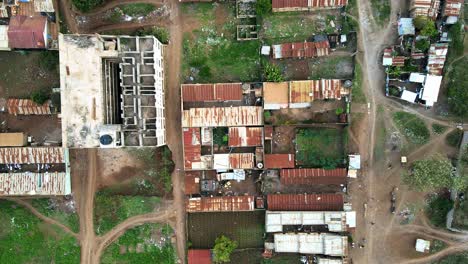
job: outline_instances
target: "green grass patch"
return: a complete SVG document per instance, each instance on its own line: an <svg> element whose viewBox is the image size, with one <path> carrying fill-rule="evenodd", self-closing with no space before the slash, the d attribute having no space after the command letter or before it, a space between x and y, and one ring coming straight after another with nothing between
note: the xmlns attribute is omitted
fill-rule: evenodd
<svg viewBox="0 0 468 264"><path fill-rule="evenodd" d="M431 263L434 264L457 264L468 263L468 252L463 253L451 255L450 255L438 261Z"/></svg>
<svg viewBox="0 0 468 264"><path fill-rule="evenodd" d="M363 90L362 69L360 64L356 62L354 70L354 80L352 90L352 98L353 102L359 103L363 104L367 102L367 99L365 95Z"/></svg>
<svg viewBox="0 0 468 264"><path fill-rule="evenodd" d="M385 147L387 136L387 130L385 124L384 116L382 112L378 111L377 113L377 117L376 136L376 141L374 149L374 156L375 160L382 160L385 154Z"/></svg>
<svg viewBox="0 0 468 264"><path fill-rule="evenodd" d="M463 119L468 119L468 104L466 103L468 100L468 74L466 74L466 66L468 63L468 58L466 55L465 57L452 64L451 70L448 76L448 101L451 113Z"/></svg>
<svg viewBox="0 0 468 264"><path fill-rule="evenodd" d="M52 218L67 226L74 232L79 233L79 220L78 216L74 210L67 207L66 201L59 198L38 198L30 201L33 206L35 208L44 215L48 217Z"/></svg>
<svg viewBox="0 0 468 264"><path fill-rule="evenodd" d="M83 12L88 12L97 7L105 3L105 0L72 0L73 5L80 11Z"/></svg>
<svg viewBox="0 0 468 264"><path fill-rule="evenodd" d="M174 246L171 243L171 237L173 233L172 229L166 224L146 224L127 230L118 240L113 243L105 250L101 259L101 264L117 264L140 263L176 264L176 254Z"/></svg>
<svg viewBox="0 0 468 264"><path fill-rule="evenodd" d="M454 129L454 130L447 134L446 139L445 137L446 142L449 146L456 147L458 147L461 141L463 134L463 130L458 129Z"/></svg>
<svg viewBox="0 0 468 264"><path fill-rule="evenodd" d="M297 130L296 139L296 162L298 166L311 167L315 167L331 169L343 165L344 154L343 149L343 136L341 130L330 128L302 128Z"/></svg>
<svg viewBox="0 0 468 264"><path fill-rule="evenodd" d="M235 7L234 3L227 3L214 5L210 4L197 7L190 5L184 8L189 16L196 18L200 22L200 26L192 32L184 35L183 48L183 61L182 68L184 81L207 83L216 82L255 81L260 80L260 41L237 41L236 36L236 26L239 22L235 16ZM224 23L220 25L215 24L215 13L218 8L226 9L222 11L227 13Z"/></svg>
<svg viewBox="0 0 468 264"><path fill-rule="evenodd" d="M440 135L444 133L448 128L447 126L442 125L435 123L434 123L431 125L432 129L433 133L434 133L438 135Z"/></svg>
<svg viewBox="0 0 468 264"><path fill-rule="evenodd" d="M388 21L391 13L391 9L390 2L389 0L371 0L372 11L373 13L374 18L378 24L382 26L384 23Z"/></svg>
<svg viewBox="0 0 468 264"><path fill-rule="evenodd" d="M156 9L155 5L144 3L133 3L131 4L127 4L119 6L119 7L123 12L125 15L132 16L146 16Z"/></svg>
<svg viewBox="0 0 468 264"><path fill-rule="evenodd" d="M271 41L276 41L287 40L288 42L293 41L303 41L310 37L319 31L318 26L314 20L308 19L298 15L297 13L280 14L276 13L271 13L263 17L262 37Z"/></svg>
<svg viewBox="0 0 468 264"><path fill-rule="evenodd" d="M164 44L168 44L169 42L170 36L169 32L166 28L154 26L153 27L141 29L136 32L136 35L143 36L151 35L157 38L160 42Z"/></svg>
<svg viewBox="0 0 468 264"><path fill-rule="evenodd" d="M433 240L430 248L430 252L431 254L436 253L446 248L446 244L443 241L439 240L435 239L437 240Z"/></svg>
<svg viewBox="0 0 468 264"><path fill-rule="evenodd" d="M95 197L94 210L94 221L96 234L100 235L105 233L126 219L134 216L151 212L160 204L161 198L157 197L111 195L110 195L104 191L100 191Z"/></svg>
<svg viewBox="0 0 468 264"><path fill-rule="evenodd" d="M46 224L34 216L26 209L12 202L0 200L0 263L16 264L31 263L53 263L74 264L80 262L80 248L76 239L57 227Z"/></svg>
<svg viewBox="0 0 468 264"><path fill-rule="evenodd" d="M430 221L434 226L442 228L446 227L446 220L447 214L453 207L453 201L445 197L439 196L435 196L430 199L427 205L425 210L428 217Z"/></svg>
<svg viewBox="0 0 468 264"><path fill-rule="evenodd" d="M430 137L430 132L423 120L419 118L415 115L410 113L400 111L393 113L393 119L397 126L400 130L405 136L409 142L419 145L424 144L428 142Z"/></svg>
<svg viewBox="0 0 468 264"><path fill-rule="evenodd" d="M308 77L311 79L351 79L353 76L354 65L354 61L352 57L348 56L337 56L335 57L324 57L315 59L309 61L310 76Z"/></svg>

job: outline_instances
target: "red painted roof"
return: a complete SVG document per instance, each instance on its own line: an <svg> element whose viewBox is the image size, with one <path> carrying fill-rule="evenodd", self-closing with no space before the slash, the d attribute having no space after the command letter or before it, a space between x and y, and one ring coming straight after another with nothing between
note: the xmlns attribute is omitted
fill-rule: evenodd
<svg viewBox="0 0 468 264"><path fill-rule="evenodd" d="M300 7L307 7L308 5L308 0L272 0L272 7L273 9L278 8L283 8Z"/></svg>
<svg viewBox="0 0 468 264"><path fill-rule="evenodd" d="M272 139L273 135L273 126L265 126L264 129L265 139Z"/></svg>
<svg viewBox="0 0 468 264"><path fill-rule="evenodd" d="M229 136L228 145L232 147L251 146L262 146L262 134L263 128L259 127L229 127Z"/></svg>
<svg viewBox="0 0 468 264"><path fill-rule="evenodd" d="M219 83L217 84L182 84L182 97L184 102L192 102L215 101L238 101L242 99L242 83Z"/></svg>
<svg viewBox="0 0 468 264"><path fill-rule="evenodd" d="M290 168L294 168L295 166L295 155L293 154L265 154L264 157L265 169L272 169L277 168L275 169Z"/></svg>
<svg viewBox="0 0 468 264"><path fill-rule="evenodd" d="M185 194L188 195L195 194L199 194L200 192L200 181L202 177L201 176L201 171L188 171L186 172L185 173Z"/></svg>
<svg viewBox="0 0 468 264"><path fill-rule="evenodd" d="M184 154L185 163L184 165L185 169L192 169L192 163L195 162L200 162L201 160L201 141L200 128L184 128L183 131Z"/></svg>
<svg viewBox="0 0 468 264"><path fill-rule="evenodd" d="M211 264L211 251L208 249L189 249L188 251L188 255L187 260L188 258L188 264Z"/></svg>
<svg viewBox="0 0 468 264"><path fill-rule="evenodd" d="M299 184L303 185L322 184L336 185L345 184L346 182L347 171L343 167L338 169L327 170L323 169L282 169L280 173L281 184Z"/></svg>
<svg viewBox="0 0 468 264"><path fill-rule="evenodd" d="M343 195L339 194L272 194L267 196L267 209L274 211L342 211L344 202Z"/></svg>
<svg viewBox="0 0 468 264"><path fill-rule="evenodd" d="M9 48L28 49L44 49L46 45L44 37L44 33L46 26L47 19L43 16L36 16L32 17L22 16L14 16L10 18L10 22L8 32Z"/></svg>

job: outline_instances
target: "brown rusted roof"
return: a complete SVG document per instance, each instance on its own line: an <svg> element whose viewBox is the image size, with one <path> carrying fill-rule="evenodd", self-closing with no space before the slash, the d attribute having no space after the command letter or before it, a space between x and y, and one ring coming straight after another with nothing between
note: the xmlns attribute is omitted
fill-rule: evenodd
<svg viewBox="0 0 468 264"><path fill-rule="evenodd" d="M195 194L199 194L200 192L200 185L201 175L201 171L186 171L185 174L185 194L188 195Z"/></svg>
<svg viewBox="0 0 468 264"><path fill-rule="evenodd" d="M295 166L295 155L293 154L265 154L264 157L264 165L265 169L272 169L277 168L275 169L288 168L294 168Z"/></svg>
<svg viewBox="0 0 468 264"><path fill-rule="evenodd" d="M426 16L434 20L438 17L437 16L439 10L440 4L440 0L413 0L411 3L410 10L413 17L422 16Z"/></svg>
<svg viewBox="0 0 468 264"><path fill-rule="evenodd" d="M342 211L344 202L343 195L339 194L271 194L267 196L267 206L268 210L273 211Z"/></svg>
<svg viewBox="0 0 468 264"><path fill-rule="evenodd" d="M443 16L454 16L458 17L460 14L461 8L463 4L464 1L462 0L445 0L445 4Z"/></svg>
<svg viewBox="0 0 468 264"><path fill-rule="evenodd" d="M273 126L266 126L264 127L265 139L272 139L273 133Z"/></svg>
<svg viewBox="0 0 468 264"><path fill-rule="evenodd" d="M7 104L8 113L10 114L19 115L48 115L52 114L48 103L41 105L34 103L32 100L28 99L8 99Z"/></svg>
<svg viewBox="0 0 468 264"><path fill-rule="evenodd" d="M192 163L201 161L201 143L200 128L184 128L183 131L184 156L185 163L184 164L185 169L192 169Z"/></svg>
<svg viewBox="0 0 468 264"><path fill-rule="evenodd" d="M208 212L231 211L250 211L254 210L255 196L224 196L222 197L208 197L192 198L187 200L186 207L187 212Z"/></svg>
<svg viewBox="0 0 468 264"><path fill-rule="evenodd" d="M66 173L62 172L34 173L27 172L23 173L0 173L0 196L17 195L66 195Z"/></svg>
<svg viewBox="0 0 468 264"><path fill-rule="evenodd" d="M304 185L323 184L336 185L345 184L346 182L347 171L343 168L336 169L329 170L321 169L282 169L280 173L281 184L299 184Z"/></svg>
<svg viewBox="0 0 468 264"><path fill-rule="evenodd" d="M263 125L263 111L262 107L252 106L241 106L239 107L223 107L201 108L193 108L183 111L182 120L182 127L216 127L247 126L258 126Z"/></svg>
<svg viewBox="0 0 468 264"><path fill-rule="evenodd" d="M257 146L262 146L262 137L263 127L229 127L229 134L228 145L231 147Z"/></svg>
<svg viewBox="0 0 468 264"><path fill-rule="evenodd" d="M282 8L286 8L303 7L307 7L308 5L308 0L272 0L272 7L273 9Z"/></svg>
<svg viewBox="0 0 468 264"><path fill-rule="evenodd" d="M188 252L187 261L188 259L188 264L210 264L212 263L211 258L211 251L208 249L189 249Z"/></svg>
<svg viewBox="0 0 468 264"><path fill-rule="evenodd" d="M31 17L23 16L14 16L10 18L10 22L8 32L9 46L10 48L25 49L45 49L46 45L44 37L44 32L46 27L46 23L47 19L43 16L35 16Z"/></svg>
<svg viewBox="0 0 468 264"><path fill-rule="evenodd" d="M242 100L242 83L218 83L216 84L182 84L182 97L184 102L192 102L215 101L238 101Z"/></svg>
<svg viewBox="0 0 468 264"><path fill-rule="evenodd" d="M0 148L0 164L52 164L65 163L64 156L64 150L60 147L18 147L14 148Z"/></svg>
<svg viewBox="0 0 468 264"><path fill-rule="evenodd" d="M334 7L338 8L346 5L347 4L347 0L272 0L272 8L274 9L278 9L299 8L301 9L308 8L312 9L317 8L334 8Z"/></svg>
<svg viewBox="0 0 468 264"><path fill-rule="evenodd" d="M277 45L273 45L272 50L273 50L272 54L273 58L277 59L284 58L308 58L324 56L328 55L330 51L330 46L328 40L318 42L304 42L286 43Z"/></svg>
<svg viewBox="0 0 468 264"><path fill-rule="evenodd" d="M293 81L290 82L290 102L294 107L294 104L310 103L315 100L332 99L341 99L342 96L349 94L349 90L342 85L342 81L337 79L324 79L320 80Z"/></svg>

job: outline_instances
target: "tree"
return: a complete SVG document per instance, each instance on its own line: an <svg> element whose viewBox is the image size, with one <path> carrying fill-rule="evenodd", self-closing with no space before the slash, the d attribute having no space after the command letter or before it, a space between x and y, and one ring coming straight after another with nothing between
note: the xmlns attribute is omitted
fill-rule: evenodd
<svg viewBox="0 0 468 264"><path fill-rule="evenodd" d="M44 89L39 89L41 90L37 90L33 91L30 97L30 98L33 102L37 104L42 105L49 99L49 93Z"/></svg>
<svg viewBox="0 0 468 264"><path fill-rule="evenodd" d="M417 41L416 40L415 46L417 49L423 52L427 51L429 49L430 45L430 41L426 39L421 39Z"/></svg>
<svg viewBox="0 0 468 264"><path fill-rule="evenodd" d="M413 21L414 25L416 29L421 30L430 22L429 18L425 16L417 16Z"/></svg>
<svg viewBox="0 0 468 264"><path fill-rule="evenodd" d="M284 80L280 70L279 67L273 64L267 63L265 63L264 66L264 74L266 81L271 82L280 82Z"/></svg>
<svg viewBox="0 0 468 264"><path fill-rule="evenodd" d="M260 17L270 12L272 8L272 4L271 0L257 0L256 5L256 10L257 16L261 16Z"/></svg>
<svg viewBox="0 0 468 264"><path fill-rule="evenodd" d="M219 236L221 237L216 238L215 243L215 245L213 249L214 257L214 262L217 263L225 263L230 261L230 256L233 251L237 248L238 244L236 241L233 241L227 237L223 235Z"/></svg>
<svg viewBox="0 0 468 264"><path fill-rule="evenodd" d="M410 186L416 190L421 191L430 191L441 188L452 188L454 184L453 167L448 159L440 155L436 155L427 159L414 162L411 173L403 175L403 181Z"/></svg>
<svg viewBox="0 0 468 264"><path fill-rule="evenodd" d="M420 33L421 35L429 37L436 37L438 34L438 32L433 21L429 21L423 28Z"/></svg>

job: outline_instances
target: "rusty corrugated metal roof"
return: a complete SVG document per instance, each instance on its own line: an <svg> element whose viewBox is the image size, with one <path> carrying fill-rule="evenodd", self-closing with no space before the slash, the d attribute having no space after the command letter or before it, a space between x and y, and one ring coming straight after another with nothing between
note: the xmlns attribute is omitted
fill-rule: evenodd
<svg viewBox="0 0 468 264"><path fill-rule="evenodd" d="M324 56L328 55L330 51L330 46L328 40L318 42L303 42L287 43L276 45L272 45L272 51L273 49L272 55L274 59L287 58L310 58Z"/></svg>
<svg viewBox="0 0 468 264"><path fill-rule="evenodd" d="M66 195L66 173L62 172L33 173L29 172L28 171L23 173L0 173L0 196L19 195Z"/></svg>
<svg viewBox="0 0 468 264"><path fill-rule="evenodd" d="M44 105L39 105L33 102L32 100L28 99L8 99L7 104L8 113L10 114L19 115L48 115L52 114L48 103L42 104Z"/></svg>
<svg viewBox="0 0 468 264"><path fill-rule="evenodd" d="M440 0L413 0L411 5L410 8L411 14L413 17L422 16L426 16L434 20L437 18L438 13L440 5Z"/></svg>
<svg viewBox="0 0 468 264"><path fill-rule="evenodd" d="M303 10L319 8L338 8L346 5L347 4L347 0L273 0L272 3L272 7L274 10L277 9L281 10L282 9L294 9Z"/></svg>
<svg viewBox="0 0 468 264"><path fill-rule="evenodd" d="M228 145L231 147L257 146L262 146L262 137L263 127L229 127L229 134Z"/></svg>
<svg viewBox="0 0 468 264"><path fill-rule="evenodd" d="M293 154L265 154L264 157L264 165L265 169L273 169L290 168L294 168L295 166L295 155Z"/></svg>
<svg viewBox="0 0 468 264"><path fill-rule="evenodd" d="M222 197L209 197L191 198L187 200L186 207L186 212L209 212L232 211L250 211L254 210L254 206L255 196L224 196Z"/></svg>
<svg viewBox="0 0 468 264"><path fill-rule="evenodd" d="M297 184L306 185L321 184L338 185L346 183L347 171L343 168L336 169L327 170L323 169L282 169L280 173L280 179L282 184Z"/></svg>
<svg viewBox="0 0 468 264"><path fill-rule="evenodd" d="M65 163L63 149L60 147L15 147L13 148L0 148L0 164L54 164Z"/></svg>
<svg viewBox="0 0 468 264"><path fill-rule="evenodd" d="M343 96L349 94L349 90L342 85L342 81L337 79L324 79L320 80L294 81L290 82L290 104L305 103L310 103L315 100L332 99L339 99Z"/></svg>
<svg viewBox="0 0 468 264"><path fill-rule="evenodd" d="M187 261L188 259L188 264L210 264L212 263L211 258L211 251L208 249L189 249L188 252Z"/></svg>
<svg viewBox="0 0 468 264"><path fill-rule="evenodd" d="M10 17L10 22L8 32L9 47L19 49L46 49L46 39L44 39L46 28L47 19L43 16L31 16L33 17L18 15Z"/></svg>
<svg viewBox="0 0 468 264"><path fill-rule="evenodd" d="M273 135L273 126L265 126L264 129L265 139L272 139Z"/></svg>
<svg viewBox="0 0 468 264"><path fill-rule="evenodd" d="M443 16L454 16L458 17L460 14L461 9L464 1L462 0L445 0L445 4Z"/></svg>
<svg viewBox="0 0 468 264"><path fill-rule="evenodd" d="M239 107L224 107L202 108L193 108L183 111L182 120L182 127L220 127L243 126L259 126L263 125L263 111L262 107L252 106L241 106Z"/></svg>
<svg viewBox="0 0 468 264"><path fill-rule="evenodd" d="M429 54L427 68L428 72L430 75L434 75L441 76L443 72L443 70L445 63L448 50L448 43L435 43L430 45Z"/></svg>
<svg viewBox="0 0 468 264"><path fill-rule="evenodd" d="M201 175L201 171L186 171L185 174L185 194L188 195L195 194L199 194L200 192L200 185Z"/></svg>
<svg viewBox="0 0 468 264"><path fill-rule="evenodd" d="M216 101L238 101L242 100L242 83L217 83L215 84L182 84L182 97L184 102L193 102Z"/></svg>
<svg viewBox="0 0 468 264"><path fill-rule="evenodd" d="M201 161L201 143L200 128L184 128L183 131L184 156L185 163L184 164L185 169L192 169L192 163Z"/></svg>
<svg viewBox="0 0 468 264"><path fill-rule="evenodd" d="M342 211L344 202L342 194L268 194L267 197L267 206L268 210L273 211Z"/></svg>

